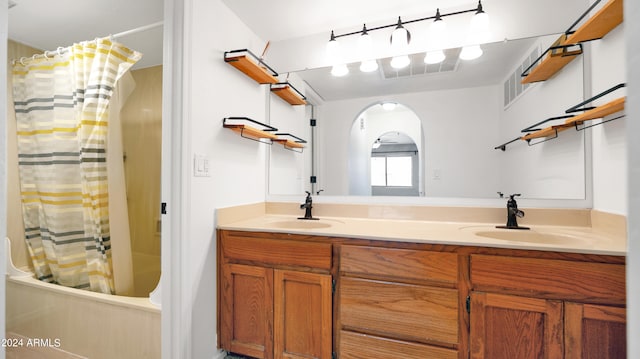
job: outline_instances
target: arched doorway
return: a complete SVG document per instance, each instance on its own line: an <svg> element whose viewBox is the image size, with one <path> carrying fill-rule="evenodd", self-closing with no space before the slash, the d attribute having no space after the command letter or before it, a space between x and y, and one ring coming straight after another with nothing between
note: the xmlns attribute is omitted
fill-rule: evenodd
<svg viewBox="0 0 640 359"><path fill-rule="evenodd" d="M349 183L349 195L367 195L420 196L424 194L424 152L422 126L420 120L413 110L401 104L396 104L390 108L383 108L383 104L388 103L378 102L366 107L356 118L352 126L348 145L349 151L348 167ZM372 186L372 165L379 169L383 161L380 157L384 157L385 168L389 169L389 161L392 167L404 163L406 168L411 163L412 181L411 186L379 185ZM374 144L380 145L381 150L373 149ZM393 156L390 151L399 151ZM380 183L378 175L376 184ZM384 172L387 177L390 173Z"/></svg>

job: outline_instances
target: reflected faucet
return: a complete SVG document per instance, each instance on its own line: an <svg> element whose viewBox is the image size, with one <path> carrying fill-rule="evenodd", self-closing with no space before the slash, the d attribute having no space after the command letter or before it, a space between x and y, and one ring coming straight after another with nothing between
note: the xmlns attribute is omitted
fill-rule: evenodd
<svg viewBox="0 0 640 359"><path fill-rule="evenodd" d="M303 217L298 217L298 219L305 220L317 220L320 218L314 218L312 215L312 199L311 194L309 191L305 191L307 195L304 203L300 205L300 209L305 209L305 216Z"/></svg>
<svg viewBox="0 0 640 359"><path fill-rule="evenodd" d="M529 230L529 227L519 226L517 222L517 217L522 218L526 214L522 210L518 209L517 203L514 197L522 195L520 194L511 194L507 203L507 222L506 226L496 226L496 228L508 229L512 229Z"/></svg>

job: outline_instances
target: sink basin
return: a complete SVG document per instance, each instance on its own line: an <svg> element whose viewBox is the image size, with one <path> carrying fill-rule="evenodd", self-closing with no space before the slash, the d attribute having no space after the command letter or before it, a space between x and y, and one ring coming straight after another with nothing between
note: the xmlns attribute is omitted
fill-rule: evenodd
<svg viewBox="0 0 640 359"><path fill-rule="evenodd" d="M558 245L568 245L584 243L583 239L578 237L556 233L550 233L531 230L504 230L496 229L494 230L484 230L475 232L475 235L482 237L507 241Z"/></svg>
<svg viewBox="0 0 640 359"><path fill-rule="evenodd" d="M278 228L291 229L318 229L331 227L332 223L325 220L284 220L280 221L271 223L271 225Z"/></svg>

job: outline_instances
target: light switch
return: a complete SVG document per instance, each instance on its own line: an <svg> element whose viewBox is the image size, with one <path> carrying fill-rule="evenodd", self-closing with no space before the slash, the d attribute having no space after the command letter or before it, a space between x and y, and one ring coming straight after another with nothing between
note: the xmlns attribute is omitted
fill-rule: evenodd
<svg viewBox="0 0 640 359"><path fill-rule="evenodd" d="M209 159L207 156L199 154L195 154L194 157L194 176L197 177L210 177L210 168Z"/></svg>

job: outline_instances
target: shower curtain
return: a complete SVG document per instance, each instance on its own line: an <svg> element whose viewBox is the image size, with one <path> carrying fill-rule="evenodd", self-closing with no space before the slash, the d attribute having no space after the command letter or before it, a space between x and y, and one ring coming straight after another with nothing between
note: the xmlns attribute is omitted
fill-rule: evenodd
<svg viewBox="0 0 640 359"><path fill-rule="evenodd" d="M75 44L65 49L14 62L13 70L13 89L18 139L18 156L25 237L37 279L72 287L113 294L115 289L112 269L106 160L109 105L115 84L122 75L141 58L141 54L107 38Z"/></svg>

